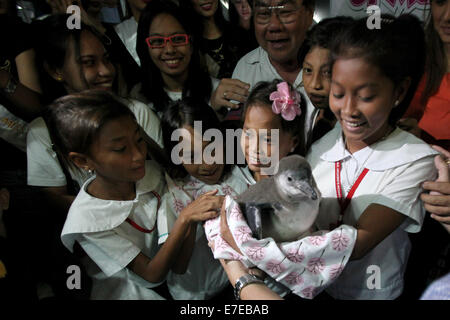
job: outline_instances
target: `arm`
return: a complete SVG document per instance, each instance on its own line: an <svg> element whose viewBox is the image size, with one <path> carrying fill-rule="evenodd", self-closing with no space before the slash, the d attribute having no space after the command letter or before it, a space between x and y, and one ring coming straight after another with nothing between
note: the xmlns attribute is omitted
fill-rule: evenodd
<svg viewBox="0 0 450 320"><path fill-rule="evenodd" d="M2 89L0 93L7 99L15 106L14 110L9 110L10 112L23 119L29 121L40 115L43 109L42 103L40 94L30 89L26 86L20 82L16 81L17 83L16 89L12 93L8 93L3 90L8 85L9 81L14 81L16 80L11 78L13 76L5 70L0 70L0 88Z"/></svg>
<svg viewBox="0 0 450 320"><path fill-rule="evenodd" d="M21 83L35 92L42 93L39 81L39 78L35 63L35 54L34 49L29 49L19 54L15 59L19 80Z"/></svg>
<svg viewBox="0 0 450 320"><path fill-rule="evenodd" d="M356 226L357 230L357 236L355 246L350 259L353 260L362 258L372 249L398 227L399 227L406 218L406 216L390 208L377 204L371 204L364 212L359 219Z"/></svg>
<svg viewBox="0 0 450 320"><path fill-rule="evenodd" d="M187 233L185 239L181 248L180 253L177 260L172 268L173 273L182 274L186 272L195 244L197 224L191 224Z"/></svg>
<svg viewBox="0 0 450 320"><path fill-rule="evenodd" d="M102 34L104 34L106 30L102 25L100 21L95 19L89 15L83 7L80 0L46 0L52 9L53 14L67 14L67 8L72 5L76 5L80 8L80 12L81 20L86 24L96 29Z"/></svg>
<svg viewBox="0 0 450 320"><path fill-rule="evenodd" d="M173 266L176 262L187 233L191 225L199 221L208 220L218 215L216 209L221 207L223 201L223 197L214 196L218 192L216 190L203 195L182 210L171 231L169 236L156 255L151 259L141 253L127 266L134 272L150 282L159 282L163 280L167 273Z"/></svg>

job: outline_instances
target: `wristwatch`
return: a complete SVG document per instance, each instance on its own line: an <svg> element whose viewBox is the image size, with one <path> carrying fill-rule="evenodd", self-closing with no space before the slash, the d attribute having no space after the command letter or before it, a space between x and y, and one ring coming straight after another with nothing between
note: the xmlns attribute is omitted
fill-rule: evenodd
<svg viewBox="0 0 450 320"><path fill-rule="evenodd" d="M263 283L263 281L255 276L250 274L246 274L242 276L236 281L234 289L234 295L236 300L240 300L240 293L243 288L247 285L253 283Z"/></svg>

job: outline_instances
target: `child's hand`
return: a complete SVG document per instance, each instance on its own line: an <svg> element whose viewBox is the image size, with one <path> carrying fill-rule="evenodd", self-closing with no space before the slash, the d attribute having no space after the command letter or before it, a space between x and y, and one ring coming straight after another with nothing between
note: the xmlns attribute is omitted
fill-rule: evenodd
<svg viewBox="0 0 450 320"><path fill-rule="evenodd" d="M197 199L182 210L180 214L180 218L185 218L189 223L203 221L211 219L216 217L219 215L220 209L224 200L224 196L216 196L218 190L214 190L206 193L202 195Z"/></svg>

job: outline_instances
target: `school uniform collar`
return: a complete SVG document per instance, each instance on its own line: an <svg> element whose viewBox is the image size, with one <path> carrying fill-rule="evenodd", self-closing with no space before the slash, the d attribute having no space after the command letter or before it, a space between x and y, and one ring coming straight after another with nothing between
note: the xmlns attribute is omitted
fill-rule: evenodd
<svg viewBox="0 0 450 320"><path fill-rule="evenodd" d="M140 180L136 183L136 195L135 199L121 201L100 199L92 196L85 190L95 177L92 177L85 182L70 209L63 230L62 235L72 235L80 233L100 232L114 229L125 221L139 201L140 196L144 194L156 190L160 195L164 185L164 179L158 166L154 161L146 161L146 172L144 178ZM67 247L71 249L75 239L72 237L64 237L64 241Z"/></svg>
<svg viewBox="0 0 450 320"><path fill-rule="evenodd" d="M401 128L397 128L384 139L372 145L365 147L371 150L370 154L364 166L369 170L378 171L382 171L390 169L410 163L426 157L438 154L435 150L421 140L411 134L400 129ZM319 156L322 160L330 162L337 162L343 160L350 155L345 149L341 126L337 123L333 130L324 137L330 142L323 145L324 152Z"/></svg>

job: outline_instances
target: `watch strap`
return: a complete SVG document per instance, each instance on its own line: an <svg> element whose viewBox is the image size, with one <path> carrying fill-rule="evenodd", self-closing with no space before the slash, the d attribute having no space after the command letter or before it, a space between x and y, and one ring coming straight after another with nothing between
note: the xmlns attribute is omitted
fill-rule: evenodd
<svg viewBox="0 0 450 320"><path fill-rule="evenodd" d="M243 288L247 285L253 283L263 283L263 281L255 276L251 274L246 274L242 276L236 281L234 289L234 295L236 300L240 300L240 293Z"/></svg>

